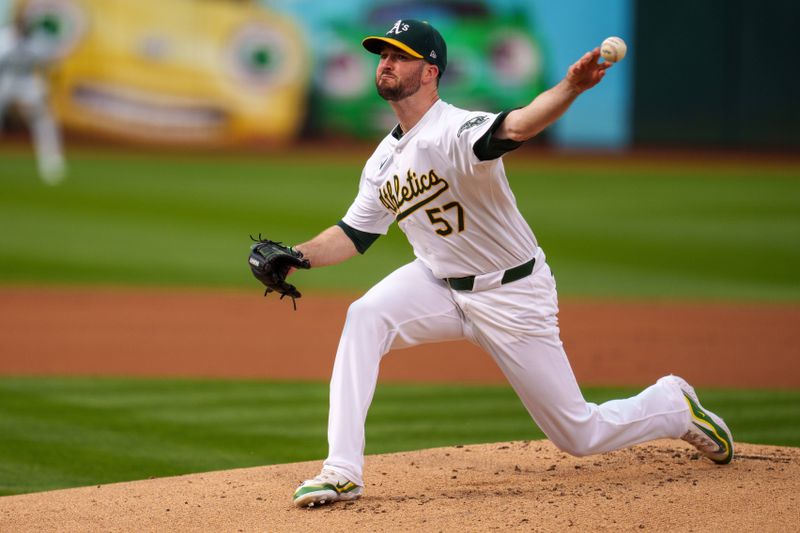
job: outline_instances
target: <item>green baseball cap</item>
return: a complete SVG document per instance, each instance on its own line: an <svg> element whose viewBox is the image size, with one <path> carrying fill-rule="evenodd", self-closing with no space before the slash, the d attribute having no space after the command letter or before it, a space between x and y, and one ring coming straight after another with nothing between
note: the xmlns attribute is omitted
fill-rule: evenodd
<svg viewBox="0 0 800 533"><path fill-rule="evenodd" d="M407 53L413 57L422 59L437 66L439 70L439 78L444 73L447 62L447 50L445 42L440 33L431 25L427 22L411 19L402 19L395 22L391 28L386 32L385 36L369 36L363 39L362 44L366 50L375 54L380 54L384 45L389 44Z"/></svg>

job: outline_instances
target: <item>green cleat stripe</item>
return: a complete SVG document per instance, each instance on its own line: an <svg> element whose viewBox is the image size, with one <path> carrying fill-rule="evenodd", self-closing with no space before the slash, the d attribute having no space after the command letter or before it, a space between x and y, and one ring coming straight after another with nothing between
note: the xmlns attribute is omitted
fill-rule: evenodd
<svg viewBox="0 0 800 533"><path fill-rule="evenodd" d="M317 485L309 485L298 488L295 492L293 499L296 499L307 494L322 491L330 491L339 494L349 493L359 488L359 486L349 481L343 485L337 484L335 485L328 483Z"/></svg>
<svg viewBox="0 0 800 533"><path fill-rule="evenodd" d="M720 448L727 456L723 459L714 461L719 464L726 464L730 462L732 458L732 444L727 432L720 426L706 413L699 406L684 390L683 392L684 396L690 407L693 417L703 423L711 427L705 427L695 422L696 426L718 444Z"/></svg>
<svg viewBox="0 0 800 533"><path fill-rule="evenodd" d="M293 500L306 494L314 492L325 491L339 492L334 485L330 484L321 484L323 485L304 486L297 489L294 495Z"/></svg>

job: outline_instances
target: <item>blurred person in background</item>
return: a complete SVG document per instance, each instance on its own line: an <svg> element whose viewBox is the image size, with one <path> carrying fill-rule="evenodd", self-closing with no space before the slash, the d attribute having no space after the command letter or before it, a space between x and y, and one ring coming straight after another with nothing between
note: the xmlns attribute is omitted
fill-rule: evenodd
<svg viewBox="0 0 800 533"><path fill-rule="evenodd" d="M44 183L55 186L64 179L66 171L59 129L47 100L47 83L42 71L54 57L54 51L48 40L19 22L0 27L0 129L2 129L4 114L12 105L16 105L28 124L31 131L39 174Z"/></svg>

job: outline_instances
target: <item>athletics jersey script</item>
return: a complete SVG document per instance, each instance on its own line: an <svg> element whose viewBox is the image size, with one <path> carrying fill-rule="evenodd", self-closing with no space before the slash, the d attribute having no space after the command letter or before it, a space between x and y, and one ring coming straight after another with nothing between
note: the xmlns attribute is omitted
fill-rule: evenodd
<svg viewBox="0 0 800 533"><path fill-rule="evenodd" d="M415 172L408 170L406 180L402 182L399 176L395 175L379 189L379 197L382 204L388 209L394 213L398 223L419 208L435 199L449 188L449 184L438 176L432 168L428 173L419 175Z"/></svg>
<svg viewBox="0 0 800 533"><path fill-rule="evenodd" d="M524 263L533 257L537 245L532 232L518 210L500 158L482 161L474 154L473 145L487 133L499 115L462 110L440 100L430 108L422 119L399 139L391 134L384 138L363 169L358 195L342 220L348 225L363 232L385 234L392 222L396 221L409 240L417 257L439 278L468 276L504 270Z"/></svg>

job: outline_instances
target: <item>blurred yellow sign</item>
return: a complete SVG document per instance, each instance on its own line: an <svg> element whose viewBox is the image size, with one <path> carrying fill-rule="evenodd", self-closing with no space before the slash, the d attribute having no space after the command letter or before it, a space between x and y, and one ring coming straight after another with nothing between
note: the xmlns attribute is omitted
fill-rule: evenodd
<svg viewBox="0 0 800 533"><path fill-rule="evenodd" d="M295 139L305 117L309 78L309 55L297 23L250 1L211 0L20 0L17 4L18 18L31 29L45 32L53 39L58 55L51 72L51 100L65 129L137 140L172 143L231 143L256 140L283 141Z"/></svg>

